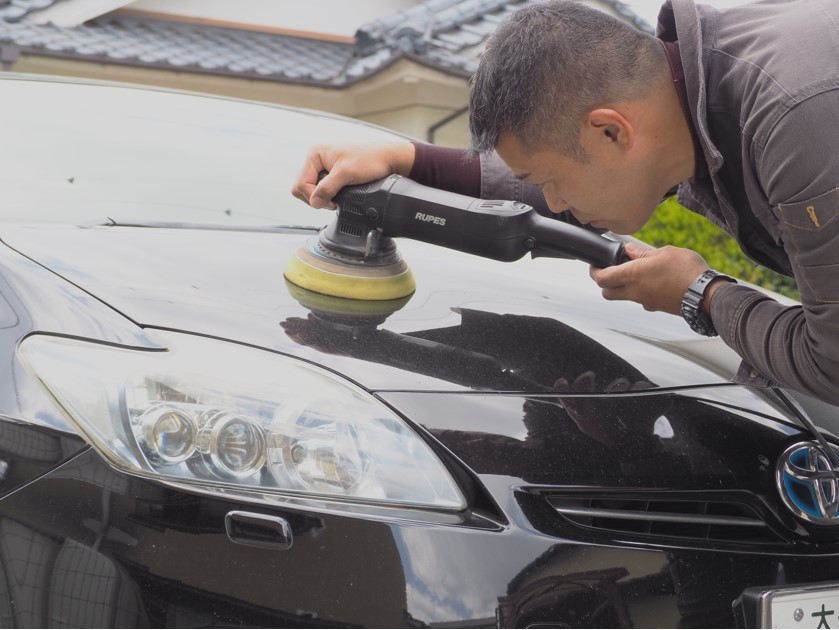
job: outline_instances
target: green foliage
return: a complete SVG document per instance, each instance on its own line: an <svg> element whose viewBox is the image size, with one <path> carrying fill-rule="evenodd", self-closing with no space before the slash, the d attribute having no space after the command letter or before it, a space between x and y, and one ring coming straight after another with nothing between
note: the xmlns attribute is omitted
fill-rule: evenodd
<svg viewBox="0 0 839 630"><path fill-rule="evenodd" d="M727 274L763 287L795 299L800 299L795 280L759 266L743 254L735 240L709 221L681 206L674 197L670 197L659 205L651 221L633 236L655 247L670 245L691 249L702 255L710 267Z"/></svg>

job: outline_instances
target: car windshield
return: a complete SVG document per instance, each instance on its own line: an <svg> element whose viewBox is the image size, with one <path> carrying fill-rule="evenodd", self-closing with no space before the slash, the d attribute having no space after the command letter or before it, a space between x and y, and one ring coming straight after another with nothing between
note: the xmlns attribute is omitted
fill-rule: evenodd
<svg viewBox="0 0 839 630"><path fill-rule="evenodd" d="M138 87L9 79L0 80L0 113L4 121L0 135L0 222L82 223L102 220L243 225L324 225L329 211L314 211L289 194L309 146L316 143L373 141L394 138L394 134L363 123L317 113L200 95L174 93Z"/></svg>

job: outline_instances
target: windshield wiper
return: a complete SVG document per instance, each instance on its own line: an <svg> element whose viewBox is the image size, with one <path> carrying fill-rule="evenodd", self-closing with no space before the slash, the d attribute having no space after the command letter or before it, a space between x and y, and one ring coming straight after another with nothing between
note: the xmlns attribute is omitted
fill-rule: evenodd
<svg viewBox="0 0 839 630"><path fill-rule="evenodd" d="M261 225L239 224L226 224L176 221L147 220L139 219L121 219L107 218L102 220L87 222L80 227L135 227L144 228L177 229L212 230L222 231L253 232L288 233L297 234L311 234L320 230L324 226L304 225Z"/></svg>

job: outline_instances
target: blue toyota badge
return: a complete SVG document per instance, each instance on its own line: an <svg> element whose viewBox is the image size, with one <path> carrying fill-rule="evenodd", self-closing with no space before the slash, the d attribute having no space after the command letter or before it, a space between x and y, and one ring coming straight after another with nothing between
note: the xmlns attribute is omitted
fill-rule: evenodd
<svg viewBox="0 0 839 630"><path fill-rule="evenodd" d="M798 517L809 522L822 525L839 525L839 473L823 447L815 442L799 442L787 448L781 456L778 464L776 480L779 492L786 506ZM833 446L834 452L839 454L839 447Z"/></svg>

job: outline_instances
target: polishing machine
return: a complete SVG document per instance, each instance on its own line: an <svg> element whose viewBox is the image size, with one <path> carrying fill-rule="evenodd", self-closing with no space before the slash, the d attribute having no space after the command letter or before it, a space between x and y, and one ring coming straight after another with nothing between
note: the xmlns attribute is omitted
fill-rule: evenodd
<svg viewBox="0 0 839 630"><path fill-rule="evenodd" d="M481 199L425 186L399 175L392 175L370 183L344 187L333 199L337 206L336 217L316 237L300 247L284 272L288 280L309 290L334 296L365 300L389 300L409 295L415 290L415 282L409 268L398 252L391 237L405 237L500 261L515 261L529 253L534 257L574 258L598 267L612 266L627 261L623 243L606 238L591 230L538 214L534 208L518 201Z"/></svg>

